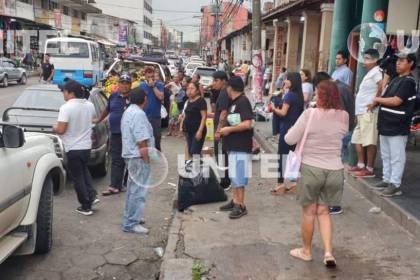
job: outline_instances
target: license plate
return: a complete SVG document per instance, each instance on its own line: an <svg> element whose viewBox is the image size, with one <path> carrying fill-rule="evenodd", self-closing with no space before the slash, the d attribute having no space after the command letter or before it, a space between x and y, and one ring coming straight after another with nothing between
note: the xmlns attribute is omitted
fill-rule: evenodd
<svg viewBox="0 0 420 280"><path fill-rule="evenodd" d="M65 77L70 78L74 77L73 76L73 74L71 73L65 73Z"/></svg>

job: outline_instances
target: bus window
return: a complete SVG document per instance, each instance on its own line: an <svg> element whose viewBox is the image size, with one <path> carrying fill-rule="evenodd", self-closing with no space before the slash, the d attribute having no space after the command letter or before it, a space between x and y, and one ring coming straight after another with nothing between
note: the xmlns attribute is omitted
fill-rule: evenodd
<svg viewBox="0 0 420 280"><path fill-rule="evenodd" d="M83 58L89 58L89 48L87 43L81 42L48 42L47 49L47 53L48 53L53 57L62 57Z"/></svg>

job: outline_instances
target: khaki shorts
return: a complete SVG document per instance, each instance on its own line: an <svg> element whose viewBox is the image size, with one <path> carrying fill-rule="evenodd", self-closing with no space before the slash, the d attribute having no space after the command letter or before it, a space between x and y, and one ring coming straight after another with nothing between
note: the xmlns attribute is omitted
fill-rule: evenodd
<svg viewBox="0 0 420 280"><path fill-rule="evenodd" d="M373 145L376 146L378 141L378 131L377 127L378 117L378 112L369 112L361 115L357 115L357 124L354 130L352 138L352 144L360 144L364 147Z"/></svg>
<svg viewBox="0 0 420 280"><path fill-rule="evenodd" d="M305 206L313 204L332 206L339 206L341 203L343 193L344 179L344 170L328 170L302 164L301 171L301 177L298 182L297 191L297 200L300 205Z"/></svg>

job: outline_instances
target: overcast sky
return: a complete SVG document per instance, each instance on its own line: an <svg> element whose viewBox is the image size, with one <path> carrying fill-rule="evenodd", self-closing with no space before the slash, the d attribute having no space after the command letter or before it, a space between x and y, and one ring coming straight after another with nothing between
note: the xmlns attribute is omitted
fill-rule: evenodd
<svg viewBox="0 0 420 280"><path fill-rule="evenodd" d="M165 23L168 28L180 30L184 32L184 41L199 41L199 32L200 18L192 18L195 17L200 17L201 13L200 12L201 7L211 4L213 0L153 0L153 17L164 20ZM250 8L252 2L251 0L245 0L243 4ZM274 0L262 0L261 3L267 2L271 2ZM230 0L224 0L224 2L230 2Z"/></svg>
<svg viewBox="0 0 420 280"><path fill-rule="evenodd" d="M162 0L153 0L153 7L154 11L153 14L154 18L162 19L167 27L171 29L174 28L180 30L184 32L184 41L198 41L199 36L199 32L200 18L192 18L195 16L200 16L200 11L201 7L209 4L212 0L178 0L174 1ZM161 10L168 10L172 12L165 12Z"/></svg>

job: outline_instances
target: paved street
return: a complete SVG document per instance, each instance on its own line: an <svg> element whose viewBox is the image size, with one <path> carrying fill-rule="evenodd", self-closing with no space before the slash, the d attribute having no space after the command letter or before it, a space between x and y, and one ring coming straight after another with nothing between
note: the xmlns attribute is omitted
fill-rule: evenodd
<svg viewBox="0 0 420 280"><path fill-rule="evenodd" d="M165 248L168 228L172 211L172 204L175 188L171 183L177 183L176 169L171 169L167 178L158 188L152 189L149 194L146 209L146 226L151 230L148 236L140 236L121 232L120 227L124 204L124 194L110 197L100 197L101 202L96 208L96 214L91 217L84 217L75 212L77 205L76 194L69 183L65 191L54 199L54 214L53 249L49 254L42 256L36 256L12 257L0 266L0 280L54 280L59 279L66 280L71 279L78 280L101 279L119 280L136 279L157 279L160 267L160 258L155 254L154 249L160 247ZM183 150L182 141L169 141L165 138L163 147L167 151ZM103 190L107 185L109 178L95 179L95 186L98 191ZM169 153L168 159L171 165L175 167L176 159L175 154Z"/></svg>
<svg viewBox="0 0 420 280"><path fill-rule="evenodd" d="M9 86L6 88L0 88L0 114L2 114L6 108L10 107L25 88L29 86L38 84L38 77L30 77L32 78L28 78L28 81L26 85L22 85L11 82Z"/></svg>

